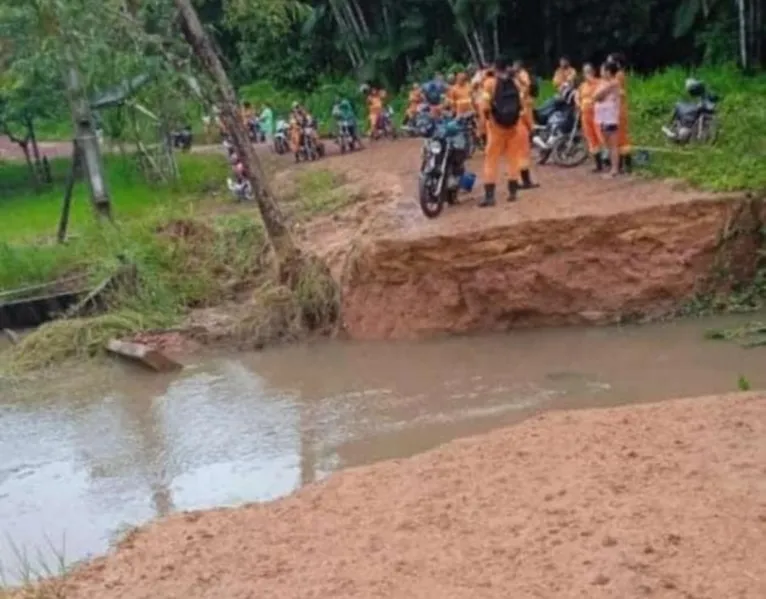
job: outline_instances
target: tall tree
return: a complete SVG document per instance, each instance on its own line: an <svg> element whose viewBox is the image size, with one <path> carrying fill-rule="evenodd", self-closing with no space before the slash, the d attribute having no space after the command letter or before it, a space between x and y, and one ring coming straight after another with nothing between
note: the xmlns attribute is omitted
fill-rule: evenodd
<svg viewBox="0 0 766 599"><path fill-rule="evenodd" d="M197 58L207 71L215 87L221 116L225 126L231 134L234 147L240 157L244 157L248 175L264 225L273 248L281 280L288 282L296 275L300 254L287 225L283 214L268 184L266 175L239 116L237 96L210 39L202 25L195 9L190 0L174 0L180 16L181 26L184 36Z"/></svg>

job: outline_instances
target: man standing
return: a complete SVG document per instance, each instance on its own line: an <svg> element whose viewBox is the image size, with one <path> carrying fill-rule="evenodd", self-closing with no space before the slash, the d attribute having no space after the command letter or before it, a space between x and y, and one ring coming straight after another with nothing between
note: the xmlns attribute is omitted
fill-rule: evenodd
<svg viewBox="0 0 766 599"><path fill-rule="evenodd" d="M500 159L504 156L507 162L508 176L508 201L516 201L519 188L518 144L521 136L526 135L526 128L520 124L522 109L520 94L507 63L499 58L495 65L495 77L486 79L483 86L482 109L487 127L487 147L485 155L483 176L485 196L478 206L487 207L495 205L495 193Z"/></svg>

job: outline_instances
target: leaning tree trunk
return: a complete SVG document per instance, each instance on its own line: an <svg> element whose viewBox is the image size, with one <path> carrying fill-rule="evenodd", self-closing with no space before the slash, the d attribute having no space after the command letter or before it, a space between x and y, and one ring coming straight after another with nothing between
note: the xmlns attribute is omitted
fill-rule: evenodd
<svg viewBox="0 0 766 599"><path fill-rule="evenodd" d="M747 69L749 66L748 54L746 17L745 4L745 0L738 0L739 37L740 57L743 69Z"/></svg>
<svg viewBox="0 0 766 599"><path fill-rule="evenodd" d="M215 85L219 102L220 115L224 124L231 135L235 151L245 159L248 177L269 239L273 248L280 278L284 282L291 280L300 257L300 252L295 244L284 217L269 186L260 161L251 144L248 133L238 115L236 94L209 38L203 28L196 11L189 0L174 0L181 17L181 23L184 36L197 57L208 72Z"/></svg>

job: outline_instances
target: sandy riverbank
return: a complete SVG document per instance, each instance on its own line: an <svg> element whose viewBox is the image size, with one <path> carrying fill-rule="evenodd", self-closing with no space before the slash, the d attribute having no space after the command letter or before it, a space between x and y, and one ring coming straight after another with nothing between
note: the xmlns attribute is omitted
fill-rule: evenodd
<svg viewBox="0 0 766 599"><path fill-rule="evenodd" d="M506 430L453 443L418 457L343 472L287 498L270 504L179 515L152 524L128 537L112 555L91 562L70 577L65 596L72 599L271 598L535 598L763 598L766 588L766 396L742 395L693 399L612 410L551 413Z"/></svg>

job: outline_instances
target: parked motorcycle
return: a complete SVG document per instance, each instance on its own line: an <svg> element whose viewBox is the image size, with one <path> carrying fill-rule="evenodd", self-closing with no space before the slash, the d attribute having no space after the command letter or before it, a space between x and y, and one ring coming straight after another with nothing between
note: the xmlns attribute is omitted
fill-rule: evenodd
<svg viewBox="0 0 766 599"><path fill-rule="evenodd" d="M685 144L690 142L705 143L714 143L718 135L718 121L716 113L717 104L719 100L718 96L710 92L702 81L694 79L688 79L685 84L686 91L695 100L691 102L676 102L669 126L663 126L662 131L670 141L680 144Z"/></svg>
<svg viewBox="0 0 766 599"><path fill-rule="evenodd" d="M355 123L348 120L340 120L337 125L338 129L337 131L336 142L340 149L341 153L345 154L347 151L351 151L363 148L362 143L358 136Z"/></svg>
<svg viewBox="0 0 766 599"><path fill-rule="evenodd" d="M465 163L468 158L469 140L466 118L446 120L438 125L432 136L424 141L419 179L419 200L422 211L429 218L436 218L442 211L445 203L455 205L465 170Z"/></svg>
<svg viewBox="0 0 766 599"><path fill-rule="evenodd" d="M280 155L285 154L289 152L288 131L288 125L286 121L280 119L276 123L273 144L275 152Z"/></svg>
<svg viewBox="0 0 766 599"><path fill-rule="evenodd" d="M193 135L191 126L187 125L178 130L172 131L171 130L170 137L171 144L173 148L185 151L189 151L191 148L193 140Z"/></svg>
<svg viewBox="0 0 766 599"><path fill-rule="evenodd" d="M546 163L552 157L555 164L566 167L576 167L588 160L588 148L582 132L580 116L575 103L576 91L574 85L567 85L555 96L544 103L539 109L535 109L534 115L536 124L532 133L532 144L537 153L537 163L541 165Z"/></svg>
<svg viewBox="0 0 766 599"><path fill-rule="evenodd" d="M372 140L376 140L387 137L393 140L397 139L397 132L393 122L393 109L388 105L379 116L376 126L372 132L371 137Z"/></svg>

